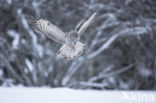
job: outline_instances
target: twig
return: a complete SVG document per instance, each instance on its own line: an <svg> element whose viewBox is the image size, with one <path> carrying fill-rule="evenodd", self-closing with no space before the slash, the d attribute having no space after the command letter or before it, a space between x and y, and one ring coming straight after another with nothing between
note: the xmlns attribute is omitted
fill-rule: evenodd
<svg viewBox="0 0 156 103"><path fill-rule="evenodd" d="M16 72L12 66L10 64L6 58L2 55L0 55L1 61L2 59L5 65L6 65L8 70L16 79L22 83L24 83L24 82L21 78Z"/></svg>

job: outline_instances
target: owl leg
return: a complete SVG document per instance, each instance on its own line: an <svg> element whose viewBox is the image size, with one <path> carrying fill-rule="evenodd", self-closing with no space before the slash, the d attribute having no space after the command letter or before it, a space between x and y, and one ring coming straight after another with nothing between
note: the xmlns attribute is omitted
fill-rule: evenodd
<svg viewBox="0 0 156 103"><path fill-rule="evenodd" d="M58 54L63 57L67 59L68 60L73 60L80 56L83 52L84 46L85 45L79 42L78 41L75 45L73 44L65 44L59 49Z"/></svg>

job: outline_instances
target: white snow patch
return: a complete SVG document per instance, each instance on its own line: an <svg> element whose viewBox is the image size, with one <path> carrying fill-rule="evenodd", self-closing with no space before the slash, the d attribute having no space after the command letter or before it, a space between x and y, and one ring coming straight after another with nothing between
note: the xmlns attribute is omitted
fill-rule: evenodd
<svg viewBox="0 0 156 103"><path fill-rule="evenodd" d="M20 36L18 35L21 35L17 32L13 30L9 30L8 29L7 34L13 38L13 40L12 45L13 49L18 49L18 47Z"/></svg>
<svg viewBox="0 0 156 103"><path fill-rule="evenodd" d="M13 4L12 3L12 0L6 0L9 5Z"/></svg>
<svg viewBox="0 0 156 103"><path fill-rule="evenodd" d="M156 103L156 92L150 91L105 91L87 90L77 90L65 88L57 88L53 89L49 88L31 88L16 87L12 88L0 88L0 99L1 103L42 103ZM145 98L142 98L143 97Z"/></svg>
<svg viewBox="0 0 156 103"><path fill-rule="evenodd" d="M29 59L25 59L25 62L27 66L30 71L33 71L33 65Z"/></svg>
<svg viewBox="0 0 156 103"><path fill-rule="evenodd" d="M152 75L151 69L150 71L148 68L140 68L139 70L139 74L143 77L147 77L151 75Z"/></svg>
<svg viewBox="0 0 156 103"><path fill-rule="evenodd" d="M40 10L39 5L40 7L41 2L38 1L34 1L33 0L32 5L38 17L39 15L40 17Z"/></svg>
<svg viewBox="0 0 156 103"><path fill-rule="evenodd" d="M3 72L1 68L0 69L0 79L3 75Z"/></svg>
<svg viewBox="0 0 156 103"><path fill-rule="evenodd" d="M24 69L24 73L28 74L28 71L26 67Z"/></svg>

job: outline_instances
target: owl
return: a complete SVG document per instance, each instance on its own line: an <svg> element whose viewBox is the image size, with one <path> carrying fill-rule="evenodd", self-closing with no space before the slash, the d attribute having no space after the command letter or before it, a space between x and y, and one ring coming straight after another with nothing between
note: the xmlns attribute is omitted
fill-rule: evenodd
<svg viewBox="0 0 156 103"><path fill-rule="evenodd" d="M62 57L67 59L68 60L73 60L75 59L83 53L83 51L86 47L87 46L79 41L81 36L91 24L94 20L96 15L96 12L94 12L87 20L82 23L79 23L75 29L76 30L69 31L71 32L64 32L57 27L57 26L52 23L48 21L43 19L39 19L32 21L31 26L33 26L34 29L38 32L44 35L61 44L62 44L62 47L59 49L57 54Z"/></svg>

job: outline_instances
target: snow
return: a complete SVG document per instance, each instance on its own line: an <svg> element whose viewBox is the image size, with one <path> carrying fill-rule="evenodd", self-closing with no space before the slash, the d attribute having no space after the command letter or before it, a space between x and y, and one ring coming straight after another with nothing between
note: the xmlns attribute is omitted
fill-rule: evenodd
<svg viewBox="0 0 156 103"><path fill-rule="evenodd" d="M3 88L1 86L0 91L0 97L1 103L155 103L156 99L156 92L148 91L108 91L86 90L77 90L66 88L53 88L53 89L45 87L43 88L25 88L23 87Z"/></svg>
<svg viewBox="0 0 156 103"><path fill-rule="evenodd" d="M19 37L20 34L13 30L8 30L7 32L9 36L11 36L13 39L12 45L13 49L18 49L18 47L20 36Z"/></svg>
<svg viewBox="0 0 156 103"><path fill-rule="evenodd" d="M119 35L114 35L106 42L98 49L94 52L89 55L88 58L90 59L96 56L102 52L104 50L108 48L111 44L118 36Z"/></svg>
<svg viewBox="0 0 156 103"><path fill-rule="evenodd" d="M0 77L2 77L3 73L2 69L0 67Z"/></svg>
<svg viewBox="0 0 156 103"><path fill-rule="evenodd" d="M13 4L12 3L12 0L6 0L9 5Z"/></svg>
<svg viewBox="0 0 156 103"><path fill-rule="evenodd" d="M30 29L29 24L25 17L25 16L22 11L22 9L18 9L17 12L18 16L21 18L21 22L23 25L25 29L26 30L27 30L29 35L31 36L33 45L35 52L37 52L41 58L42 56L43 58L43 50L42 46L38 44L37 37L34 32Z"/></svg>
<svg viewBox="0 0 156 103"><path fill-rule="evenodd" d="M25 59L25 62L28 68L32 73L33 70L33 65L29 59Z"/></svg>

